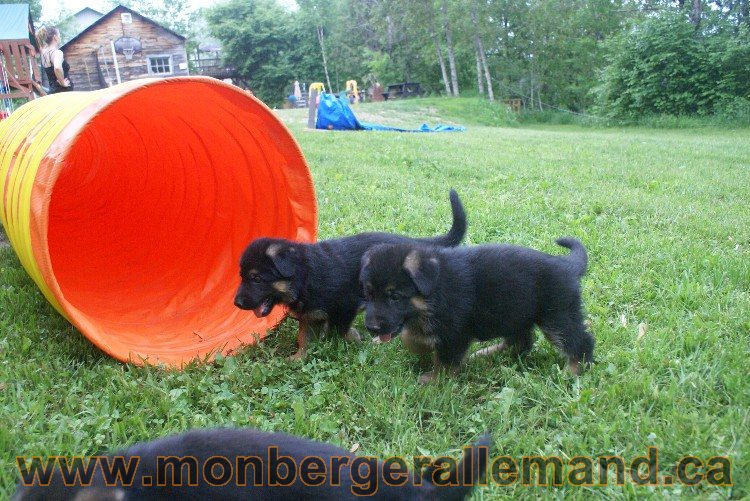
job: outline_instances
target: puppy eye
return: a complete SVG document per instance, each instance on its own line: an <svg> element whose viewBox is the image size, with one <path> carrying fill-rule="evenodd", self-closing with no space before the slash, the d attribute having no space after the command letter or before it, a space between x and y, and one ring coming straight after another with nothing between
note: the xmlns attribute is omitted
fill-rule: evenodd
<svg viewBox="0 0 750 501"><path fill-rule="evenodd" d="M399 292L395 291L391 291L390 293L389 291L388 298L392 301L397 301L401 299L403 297L402 296Z"/></svg>
<svg viewBox="0 0 750 501"><path fill-rule="evenodd" d="M249 279L254 282L256 283L260 283L261 281L260 275L256 273L253 273L249 275Z"/></svg>

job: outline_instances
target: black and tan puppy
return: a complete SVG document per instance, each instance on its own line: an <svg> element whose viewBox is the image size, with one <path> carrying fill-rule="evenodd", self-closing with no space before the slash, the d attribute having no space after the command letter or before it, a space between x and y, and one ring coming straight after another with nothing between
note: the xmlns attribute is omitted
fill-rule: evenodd
<svg viewBox="0 0 750 501"><path fill-rule="evenodd" d="M377 245L363 256L361 279L366 298L365 325L372 333L385 336L401 333L405 347L416 353L435 352L435 370L442 368L457 370L473 340L484 341L502 337L504 342L480 351L486 353L514 347L522 352L530 349L534 341L533 330L536 324L551 343L567 356L571 371L578 375L581 364L593 361L594 339L584 326L580 288L580 278L587 269L587 254L582 244L574 238L561 238L556 243L572 250L568 256L553 256L531 249L509 245L484 245L451 249L420 248L409 245ZM434 371L421 376L420 381L426 382L436 375Z"/></svg>
<svg viewBox="0 0 750 501"><path fill-rule="evenodd" d="M451 189L450 198L453 217L452 226L447 234L435 237L417 239L388 233L365 233L347 237L322 241L312 244L305 244L282 239L260 238L252 242L244 252L240 262L240 272L241 282L235 298L235 305L239 308L253 311L258 318L268 315L276 304L287 305L292 317L299 321L298 340L298 351L290 358L301 358L304 354L311 329L322 328L324 332L332 330L352 340L359 340L359 335L351 325L363 301L359 280L360 262L364 253L374 245L385 243L408 243L419 246L457 246L466 233L466 214L457 193Z"/></svg>
<svg viewBox="0 0 750 501"><path fill-rule="evenodd" d="M196 430L150 442L137 444L121 452L88 460L95 465L89 475L80 470L78 478L68 470L64 473L59 464L42 483L38 476L21 480L13 501L63 501L196 500L274 500L303 499L336 500L348 499L403 500L457 500L466 498L476 484L486 483L490 438L486 433L473 447L465 447L462 461L425 464L420 473L409 469L405 460L391 457L382 462L373 457L357 456L342 448L281 433L270 433L249 429L215 429L211 430ZM119 479L114 473L117 460L121 463Z"/></svg>

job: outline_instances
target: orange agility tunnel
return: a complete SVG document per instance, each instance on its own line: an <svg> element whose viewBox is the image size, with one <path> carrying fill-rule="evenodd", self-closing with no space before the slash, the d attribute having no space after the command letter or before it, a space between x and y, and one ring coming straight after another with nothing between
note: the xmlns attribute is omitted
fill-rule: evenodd
<svg viewBox="0 0 750 501"><path fill-rule="evenodd" d="M211 359L217 352L228 353L243 344L254 344L284 318L281 307L262 319L234 307L233 298L239 283L239 257L248 243L258 236L273 236L308 242L315 240L317 223L314 188L304 157L289 131L263 103L239 88L205 77L183 77L167 79L134 81L98 91L55 94L28 102L0 124L0 218L19 260L51 304L97 346L118 360L180 367L193 359Z"/></svg>

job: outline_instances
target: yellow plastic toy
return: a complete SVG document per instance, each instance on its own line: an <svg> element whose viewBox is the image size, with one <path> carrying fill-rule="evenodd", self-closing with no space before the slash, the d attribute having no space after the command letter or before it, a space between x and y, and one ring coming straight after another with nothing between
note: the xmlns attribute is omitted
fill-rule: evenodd
<svg viewBox="0 0 750 501"><path fill-rule="evenodd" d="M357 84L356 80L348 80L346 83L346 92L354 96L354 103L358 103L359 101L359 96Z"/></svg>
<svg viewBox="0 0 750 501"><path fill-rule="evenodd" d="M323 83L321 82L314 82L309 85L308 91L309 93L308 98L310 98L313 90L317 90L319 94L323 92L325 92L325 87Z"/></svg>

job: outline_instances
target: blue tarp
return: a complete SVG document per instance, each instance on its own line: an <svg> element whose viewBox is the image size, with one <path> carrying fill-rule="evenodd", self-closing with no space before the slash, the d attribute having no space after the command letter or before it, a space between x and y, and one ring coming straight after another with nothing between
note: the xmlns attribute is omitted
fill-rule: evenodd
<svg viewBox="0 0 750 501"><path fill-rule="evenodd" d="M342 92L337 98L334 94L324 93L320 94L320 101L317 112L316 129L339 130L364 130L410 132L457 132L467 130L462 126L452 126L439 124L434 127L430 127L426 124L422 124L418 129L407 129L363 122L358 120L349 106L348 99L345 93Z"/></svg>

